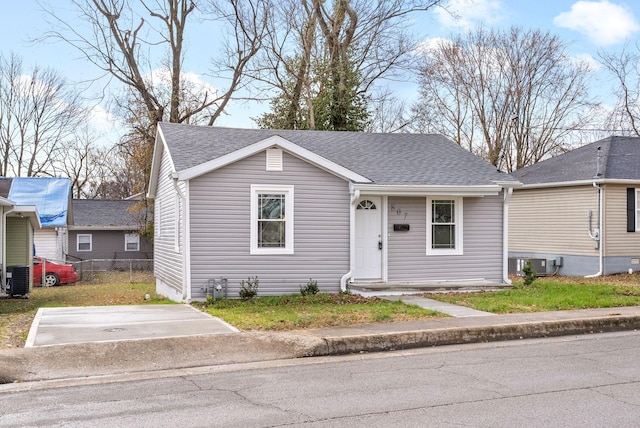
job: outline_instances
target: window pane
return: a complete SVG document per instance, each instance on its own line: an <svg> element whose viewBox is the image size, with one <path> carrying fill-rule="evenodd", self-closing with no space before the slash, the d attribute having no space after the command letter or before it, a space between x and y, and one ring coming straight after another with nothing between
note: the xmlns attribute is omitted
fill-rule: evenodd
<svg viewBox="0 0 640 428"><path fill-rule="evenodd" d="M284 248L286 243L285 238L285 221L258 221L258 247L263 248Z"/></svg>
<svg viewBox="0 0 640 428"><path fill-rule="evenodd" d="M78 235L77 238L77 243L78 251L91 251L91 235Z"/></svg>
<svg viewBox="0 0 640 428"><path fill-rule="evenodd" d="M125 250L128 251L139 251L139 235L135 234L125 234Z"/></svg>
<svg viewBox="0 0 640 428"><path fill-rule="evenodd" d="M267 219L285 219L285 195L281 194L258 194L258 220Z"/></svg>
<svg viewBox="0 0 640 428"><path fill-rule="evenodd" d="M451 249L455 248L455 227L452 225L432 225L432 248L437 249L442 248Z"/></svg>
<svg viewBox="0 0 640 428"><path fill-rule="evenodd" d="M434 200L432 203L432 223L455 223L454 212L454 200Z"/></svg>

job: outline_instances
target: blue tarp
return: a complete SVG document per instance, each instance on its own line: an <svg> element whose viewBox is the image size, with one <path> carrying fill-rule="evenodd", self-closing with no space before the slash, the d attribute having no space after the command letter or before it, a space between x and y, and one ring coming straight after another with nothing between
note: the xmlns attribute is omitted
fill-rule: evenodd
<svg viewBox="0 0 640 428"><path fill-rule="evenodd" d="M71 184L69 178L14 177L12 181L8 196L8 199L16 203L16 205L27 205L36 206L42 227L63 227L67 226L67 216L69 205Z"/></svg>

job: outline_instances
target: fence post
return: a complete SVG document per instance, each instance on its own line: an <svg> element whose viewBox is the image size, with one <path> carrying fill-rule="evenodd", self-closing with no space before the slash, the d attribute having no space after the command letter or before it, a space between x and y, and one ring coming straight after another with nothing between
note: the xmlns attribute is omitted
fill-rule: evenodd
<svg viewBox="0 0 640 428"><path fill-rule="evenodd" d="M133 272L132 265L132 261L130 258L129 262L130 274L130 283L133 283Z"/></svg>

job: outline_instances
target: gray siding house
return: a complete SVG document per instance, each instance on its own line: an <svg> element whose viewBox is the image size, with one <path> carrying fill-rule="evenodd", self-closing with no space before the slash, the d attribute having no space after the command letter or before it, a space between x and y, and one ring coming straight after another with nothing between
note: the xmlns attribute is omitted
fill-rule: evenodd
<svg viewBox="0 0 640 428"><path fill-rule="evenodd" d="M177 301L204 300L208 280L227 279L229 297L237 296L241 281L256 275L260 280L259 295L295 294L310 279L316 280L322 292L332 292L379 284L391 289L430 282L507 282L507 217L509 196L517 181L440 135L380 134L310 131L237 129L161 123L158 128L148 197L154 200L154 269L158 293Z"/></svg>
<svg viewBox="0 0 640 428"><path fill-rule="evenodd" d="M134 209L139 200L74 199L72 203L74 215L74 223L69 228L68 260L72 261L96 259L149 259L153 257L153 250L151 241L146 237L138 233L141 226L138 212Z"/></svg>
<svg viewBox="0 0 640 428"><path fill-rule="evenodd" d="M509 240L509 255L514 260L538 259L545 261L545 272L571 276L595 276L640 270L640 138L614 136L584 146L516 171L512 175L522 182L523 186L513 192L510 205Z"/></svg>

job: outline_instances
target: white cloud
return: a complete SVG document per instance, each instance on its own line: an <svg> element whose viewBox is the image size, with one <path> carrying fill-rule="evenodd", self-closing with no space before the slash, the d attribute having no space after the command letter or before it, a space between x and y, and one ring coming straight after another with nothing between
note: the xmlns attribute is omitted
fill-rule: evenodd
<svg viewBox="0 0 640 428"><path fill-rule="evenodd" d="M600 46L605 46L618 44L623 42L634 33L640 31L640 26L629 9L622 5L613 4L606 0L601 1L579 1L573 4L570 11L561 13L554 18L554 24L558 26L580 32L590 38L593 43Z"/></svg>
<svg viewBox="0 0 640 428"><path fill-rule="evenodd" d="M427 55L433 50L443 45L448 45L453 43L451 39L443 38L435 37L437 38L430 38L423 41L418 44L414 52L414 54L418 56Z"/></svg>
<svg viewBox="0 0 640 428"><path fill-rule="evenodd" d="M441 8L436 9L435 12L440 23L446 27L471 28L480 23L485 23L492 24L501 21L503 18L501 0L450 0Z"/></svg>
<svg viewBox="0 0 640 428"><path fill-rule="evenodd" d="M586 54L579 54L574 57L574 62L587 65L590 71L599 71L602 67L599 61L595 59L592 55L584 53Z"/></svg>
<svg viewBox="0 0 640 428"><path fill-rule="evenodd" d="M90 109L89 118L89 123L93 129L102 132L112 131L117 121L113 115L100 105L97 105Z"/></svg>

